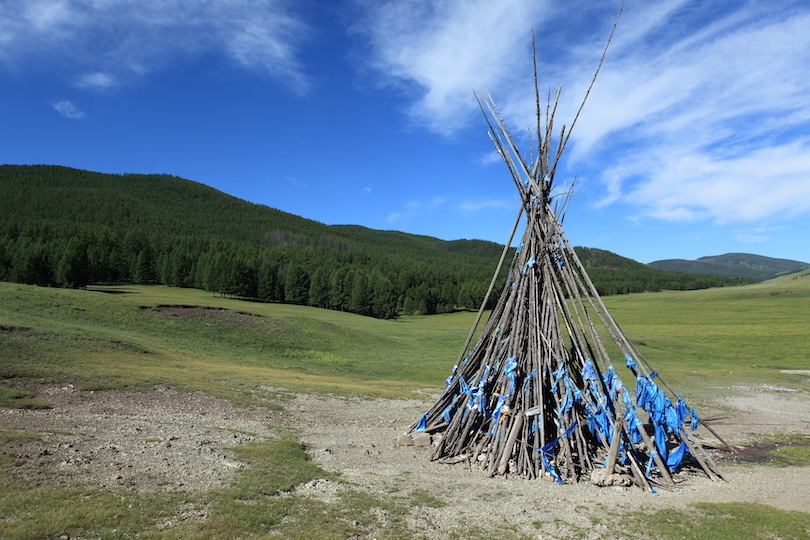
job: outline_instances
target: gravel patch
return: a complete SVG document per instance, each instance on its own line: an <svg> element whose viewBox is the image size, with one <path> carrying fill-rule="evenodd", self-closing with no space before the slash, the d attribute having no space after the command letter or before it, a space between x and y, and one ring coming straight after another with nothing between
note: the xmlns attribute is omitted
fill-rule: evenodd
<svg viewBox="0 0 810 540"><path fill-rule="evenodd" d="M464 463L448 465L430 461L431 447L397 446L396 441L434 400L383 400L339 399L299 394L287 407L286 421L303 427L302 439L311 446L313 459L327 470L340 472L342 479L380 496L427 493L445 502L442 507L418 506L416 525L430 532L429 537L442 538L452 529L465 526L497 527L508 524L525 534L556 538L588 533L587 538L610 538L609 521L628 511L647 511L666 508L684 508L695 502L758 502L782 509L808 512L810 508L810 468L789 467L781 468L753 465L720 465L727 482L712 482L702 472L688 471L676 476L682 482L677 489L650 494L635 487L598 487L588 483L560 485L550 482L498 476L489 479L482 470ZM727 441L739 441L758 435L795 432L810 434L809 415L795 413L810 406L806 392L790 400L774 399L773 393L763 390L754 395L762 407L761 418L751 408L750 396L741 398L747 423L737 422L733 413L713 423L713 428ZM720 444L703 427L694 432L697 438L709 444Z"/></svg>
<svg viewBox="0 0 810 540"><path fill-rule="evenodd" d="M22 430L39 434L41 441L25 440L10 443L3 451L13 457L25 459L25 463L11 469L14 476L67 486L82 485L139 492L154 491L199 491L219 488L227 484L236 469L243 467L243 463L230 458L226 449L271 434L267 424L274 419L266 408L249 409L232 407L226 400L200 393L184 393L161 387L148 392L80 391L71 385L39 387L37 399L51 405L53 409L25 410L0 408L0 428Z"/></svg>
<svg viewBox="0 0 810 540"><path fill-rule="evenodd" d="M286 404L285 411L271 411L262 407L238 408L225 400L200 393L185 393L161 387L148 392L82 391L69 385L40 387L36 399L53 405L51 410L0 409L0 429L38 433L41 440L24 440L7 443L1 452L26 460L12 474L46 484L93 486L109 490L150 491L201 491L224 487L243 464L231 458L226 448L273 435L272 425L297 428L314 461L326 470L340 473L340 480L317 479L296 487L294 493L333 503L344 489L356 489L411 505L410 525L435 539L467 527L509 527L536 538L611 538L610 522L627 512L686 507L693 502L761 502L784 510L810 510L810 468L733 465L720 466L728 482L713 482L697 471L678 475L683 482L677 489L652 495L634 487L598 487L588 483L569 485L507 477L487 478L481 470L464 463L448 465L430 461L431 448L399 445L396 440L432 403L435 396L424 394L412 400L373 400L300 394ZM806 391L786 392L772 388L737 388L732 396L720 400L716 411L702 411L720 435L735 444L771 433L810 433L810 399ZM706 443L717 443L702 427L695 434Z"/></svg>

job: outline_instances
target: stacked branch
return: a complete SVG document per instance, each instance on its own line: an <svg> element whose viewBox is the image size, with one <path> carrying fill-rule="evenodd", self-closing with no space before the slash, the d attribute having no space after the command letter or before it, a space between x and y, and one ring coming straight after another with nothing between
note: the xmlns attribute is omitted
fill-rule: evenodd
<svg viewBox="0 0 810 540"><path fill-rule="evenodd" d="M722 478L715 464L690 433L698 426L698 414L670 390L669 398L659 386L661 380L610 315L562 229L561 217L570 195L570 189L553 208L551 195L556 167L571 131L563 127L554 140L554 115L561 90L549 99L543 115L535 76L537 103L537 131L533 150L522 156L490 96L482 97L482 107L490 127L489 136L507 166L519 193L526 227L500 297L476 343L468 352L468 339L439 399L411 429L438 435L433 459L453 461L467 460L484 468L489 476L509 474L529 478L548 478L564 484L597 475L617 477L651 491L656 486L674 486L672 472L688 463L700 468L712 479ZM633 388L626 388L619 371L632 377ZM469 335L474 335L483 307Z"/></svg>

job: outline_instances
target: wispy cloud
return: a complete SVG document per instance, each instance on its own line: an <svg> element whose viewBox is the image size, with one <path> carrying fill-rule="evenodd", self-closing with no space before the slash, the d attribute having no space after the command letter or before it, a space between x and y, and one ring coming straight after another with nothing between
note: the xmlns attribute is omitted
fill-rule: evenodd
<svg viewBox="0 0 810 540"><path fill-rule="evenodd" d="M390 213L387 218L387 222L392 223L405 221L425 215L433 214L440 210L450 200L445 197L434 197L433 199L427 200L416 200L410 201L404 204L404 209L399 211Z"/></svg>
<svg viewBox="0 0 810 540"><path fill-rule="evenodd" d="M672 153L674 149L647 149L651 153L643 158L634 158L628 169L630 177L644 175L638 182L621 187L624 191L623 200L639 205L639 213L646 217L676 221L712 220L719 223L740 222L756 222L772 216L792 217L810 211L810 140L801 140L787 144L748 150L746 154L725 157L708 151L697 151Z"/></svg>
<svg viewBox="0 0 810 540"><path fill-rule="evenodd" d="M405 208L399 211L390 213L387 218L387 222L392 223L398 222L404 220L417 214L422 204L415 202L410 202L405 204Z"/></svg>
<svg viewBox="0 0 810 540"><path fill-rule="evenodd" d="M295 176L288 176L283 179L287 184L296 188L307 188L306 184L297 177Z"/></svg>
<svg viewBox="0 0 810 540"><path fill-rule="evenodd" d="M63 116L70 119L79 119L84 117L87 114L74 105L71 101L67 100L63 100L52 104L53 108Z"/></svg>
<svg viewBox="0 0 810 540"><path fill-rule="evenodd" d="M532 21L549 11L549 1L504 0L496 2L486 0L440 0L436 1L392 0L381 2L363 2L367 9L365 20L355 27L367 37L372 49L371 64L384 75L387 83L400 85L412 93L414 101L409 111L413 119L435 132L448 135L469 122L470 114L476 107L473 91L483 91L492 85L498 84L517 66L526 64L525 50Z"/></svg>
<svg viewBox="0 0 810 540"><path fill-rule="evenodd" d="M740 233L735 236L735 240L745 243L758 243L770 241L771 237L763 235L756 235L744 233Z"/></svg>
<svg viewBox="0 0 810 540"><path fill-rule="evenodd" d="M810 9L796 5L782 11L755 4L743 4L722 16L706 13L707 25L699 22L700 10L670 11L647 31L619 40L620 51L611 58L574 137L573 165L601 164L603 171L592 175L604 185L603 204L619 201L636 208L635 217L671 221L754 222L775 216L793 216L810 211L810 139L810 88L802 74L810 70ZM648 32L661 31L666 40L655 40Z"/></svg>
<svg viewBox="0 0 810 540"><path fill-rule="evenodd" d="M142 74L202 54L219 53L233 60L237 65L269 75L296 92L305 92L310 82L298 57L298 46L308 34L308 28L284 0L113 0L18 0L0 3L0 62L20 66L33 59L50 62L80 72L92 71L79 79L79 84L97 88L108 86L115 74Z"/></svg>
<svg viewBox="0 0 810 540"><path fill-rule="evenodd" d="M734 239L740 242L747 243L759 243L771 241L772 237L769 235L763 233L769 233L773 231L784 229L786 227L780 226L775 227L758 227L750 229L741 230L735 235Z"/></svg>
<svg viewBox="0 0 810 540"><path fill-rule="evenodd" d="M503 164L503 159L497 151L494 150L481 155L476 159L475 158L475 163L484 166L489 166L495 164Z"/></svg>
<svg viewBox="0 0 810 540"><path fill-rule="evenodd" d="M403 204L403 209L388 214L387 223L401 223L416 219L420 219L439 214L453 215L455 219L469 219L479 217L483 214L496 212L500 214L503 210L516 211L519 204L514 200L499 199L471 200L458 201L447 197L438 196L431 199L409 201Z"/></svg>
<svg viewBox="0 0 810 540"><path fill-rule="evenodd" d="M477 213L495 210L517 210L518 206L517 202L513 200L497 199L490 199L492 200L465 201L459 204L457 208L464 214L469 216L479 214Z"/></svg>
<svg viewBox="0 0 810 540"><path fill-rule="evenodd" d="M100 90L108 89L116 86L117 82L115 77L107 73L102 73L98 72L96 73L91 73L85 74L79 77L76 82L76 86L83 88L88 88Z"/></svg>
<svg viewBox="0 0 810 540"><path fill-rule="evenodd" d="M775 216L793 216L810 212L810 85L805 78L810 69L810 6L797 0L774 3L695 3L684 0L628 0L603 69L572 137L567 172L582 175L592 198L605 206L620 202L630 207L629 218L674 221L754 222ZM389 1L368 8L364 28L373 51L375 67L384 79L410 91L412 118L438 134L451 135L472 119L477 107L470 91L489 89L515 133L532 125L534 103L531 82L529 27L535 28L541 85L564 84L557 124L569 124L591 78L614 17L609 5L575 1L563 6L525 0L486 2L477 0Z"/></svg>

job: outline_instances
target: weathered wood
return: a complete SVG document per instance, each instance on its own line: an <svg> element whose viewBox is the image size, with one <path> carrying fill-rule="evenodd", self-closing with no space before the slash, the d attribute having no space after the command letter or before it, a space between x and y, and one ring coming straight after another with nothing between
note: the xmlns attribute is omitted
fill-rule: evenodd
<svg viewBox="0 0 810 540"><path fill-rule="evenodd" d="M620 444L623 428L623 418L620 418L613 427L613 435L609 449L607 465L606 466L607 474L613 474L619 451L619 442Z"/></svg>
<svg viewBox="0 0 810 540"><path fill-rule="evenodd" d="M445 390L424 417L427 431L444 433L433 454L433 460L461 459L484 469L489 475L510 473L533 479L556 475L564 482L576 482L603 464L607 474L630 471L635 484L651 490L651 483L672 487L674 480L643 424L625 425L624 415L634 413L640 422L655 423L660 437L663 416L653 403L673 403L645 398L641 405L625 388L614 365L622 367L626 357L633 361L631 377L639 376L655 392L662 392L650 379L651 368L608 311L562 228L560 217L569 204L571 193L564 194L562 206L551 207L555 171L579 113L569 128L556 129L553 125L561 90L549 94L543 123L535 70L537 121L534 146L523 156L491 96L480 96L479 103L489 128L489 137L508 168L522 205L486 296L491 295L521 215L527 220L520 247L510 264L507 278L497 302L473 347L469 346L485 311L486 298L467 337ZM721 477L714 464L688 436L684 442L709 477ZM656 477L646 478L640 461L652 459L657 466ZM666 428L667 444L680 443L670 425ZM623 358L611 359L614 344ZM644 444L632 445L636 430ZM617 463L620 453L630 462Z"/></svg>
<svg viewBox="0 0 810 540"><path fill-rule="evenodd" d="M513 453L513 449L517 440L517 438L523 425L523 415L518 415L514 420L499 463L497 472L501 475L505 474L510 459Z"/></svg>

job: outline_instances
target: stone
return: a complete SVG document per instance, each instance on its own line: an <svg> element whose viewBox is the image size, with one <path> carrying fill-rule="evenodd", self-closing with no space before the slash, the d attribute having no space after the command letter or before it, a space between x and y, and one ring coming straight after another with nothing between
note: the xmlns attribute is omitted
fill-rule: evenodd
<svg viewBox="0 0 810 540"><path fill-rule="evenodd" d="M591 481L594 485L601 486L628 486L633 482L627 475L619 474L608 474L606 469L594 469L591 474Z"/></svg>
<svg viewBox="0 0 810 540"><path fill-rule="evenodd" d="M423 432L412 433L411 436L413 446L418 447L427 447L431 446L432 442L430 434Z"/></svg>
<svg viewBox="0 0 810 540"><path fill-rule="evenodd" d="M397 436L395 442L397 446L412 446L413 442L409 434L402 434Z"/></svg>

